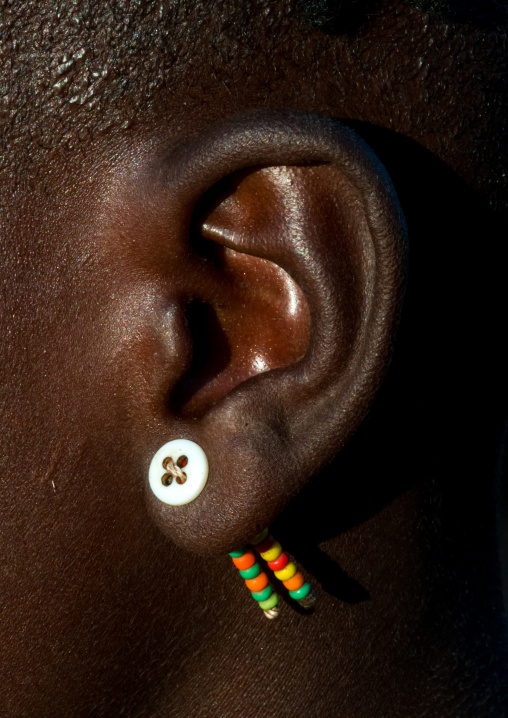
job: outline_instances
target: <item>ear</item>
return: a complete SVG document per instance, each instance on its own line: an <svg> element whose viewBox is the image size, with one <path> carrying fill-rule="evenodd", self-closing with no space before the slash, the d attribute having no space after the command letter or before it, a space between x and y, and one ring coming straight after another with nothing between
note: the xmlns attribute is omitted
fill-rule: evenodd
<svg viewBox="0 0 508 718"><path fill-rule="evenodd" d="M339 122L314 115L284 112L255 112L235 118L203 133L156 160L142 185L145 191L136 222L145 237L130 258L153 288L153 316L140 331L151 334L151 349L131 358L131 385L136 376L145 375L144 395L135 402L143 444L145 477L152 455L167 441L183 437L199 444L208 456L210 472L206 487L192 503L172 507L159 501L147 486L146 495L152 516L163 531L178 544L200 552L225 552L242 544L271 522L307 481L335 456L367 413L386 368L401 306L406 266L404 220L388 175L366 143ZM149 361L150 372L139 363Z"/></svg>

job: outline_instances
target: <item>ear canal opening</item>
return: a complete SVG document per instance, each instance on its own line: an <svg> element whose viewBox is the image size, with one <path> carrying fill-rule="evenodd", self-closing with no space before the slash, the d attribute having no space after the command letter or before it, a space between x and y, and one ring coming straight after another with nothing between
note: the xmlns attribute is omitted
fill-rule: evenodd
<svg viewBox="0 0 508 718"><path fill-rule="evenodd" d="M227 368L232 356L231 347L228 337L222 326L216 310L211 304L196 297L187 304L185 311L186 321L192 346L192 357L189 367L172 392L170 400L172 410L183 416L187 415L186 407L199 392L217 376Z"/></svg>

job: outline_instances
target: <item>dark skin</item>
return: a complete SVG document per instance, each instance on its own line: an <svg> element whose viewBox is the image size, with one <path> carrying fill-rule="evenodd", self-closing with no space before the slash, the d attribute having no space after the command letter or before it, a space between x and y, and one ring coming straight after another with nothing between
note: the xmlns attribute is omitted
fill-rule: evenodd
<svg viewBox="0 0 508 718"><path fill-rule="evenodd" d="M210 71L212 45L203 33L199 74L189 68L177 87L164 87L128 130L112 130L69 148L57 146L15 178L6 171L2 202L2 419L0 634L1 714L9 718L59 716L203 716L502 717L508 704L506 652L496 537L495 476L506 416L506 353L503 347L506 200L499 108L487 88L506 88L502 29L486 33L468 25L452 29L402 5L388 7L350 39L294 30L275 49L260 35L259 55L232 73L227 64ZM267 523L289 548L320 595L317 609L308 616L284 601L278 621L266 622L225 554L253 536ZM197 441L210 457L210 479L201 496L185 507L162 507L146 486L149 460L164 442L181 436Z"/></svg>

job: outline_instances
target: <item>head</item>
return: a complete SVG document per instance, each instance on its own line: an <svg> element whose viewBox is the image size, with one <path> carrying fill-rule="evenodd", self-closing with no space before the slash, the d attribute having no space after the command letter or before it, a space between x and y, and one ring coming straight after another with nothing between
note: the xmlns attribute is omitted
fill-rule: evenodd
<svg viewBox="0 0 508 718"><path fill-rule="evenodd" d="M207 583L205 566L220 566L221 557L273 521L293 545L303 524L305 544L313 546L373 521L389 503L400 499L401 523L413 531L425 603L434 618L440 596L458 609L457 580L465 576L485 598L495 594L495 467L505 419L506 357L502 344L506 215L506 10L500 4L381 2L225 2L213 3L15 3L3 9L1 217L2 351L1 626L6 715L61 715L153 710L169 656L185 656L188 613ZM151 457L164 442L180 437L198 441L209 457L210 477L205 491L187 507L166 507L149 492L147 475ZM133 674L143 677L134 690L128 683Z"/></svg>

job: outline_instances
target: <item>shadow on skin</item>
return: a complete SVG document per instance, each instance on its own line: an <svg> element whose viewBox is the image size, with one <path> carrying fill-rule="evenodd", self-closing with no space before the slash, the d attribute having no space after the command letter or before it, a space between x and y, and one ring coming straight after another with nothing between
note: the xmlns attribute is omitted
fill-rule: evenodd
<svg viewBox="0 0 508 718"><path fill-rule="evenodd" d="M396 497L416 486L423 518L434 515L433 540L421 546L424 564L444 566L442 591L452 594L462 571L452 570L458 551L463 555L464 578L479 553L477 532L469 536L464 527L484 525L485 542L497 540L492 519L494 495L477 489L480 481L491 482L497 468L494 464L486 477L479 446L495 457L505 417L492 409L491 397L507 392L498 382L505 356L500 319L506 300L504 275L508 251L497 213L468 189L449 168L416 143L391 132L359 123L351 123L376 151L391 176L407 220L409 237L410 275L405 305L391 365L374 406L356 434L338 456L296 497L273 525L274 532L298 561L322 583L323 589L343 602L356 603L369 599L368 587L362 586L362 576L349 576L318 545L370 520Z"/></svg>

